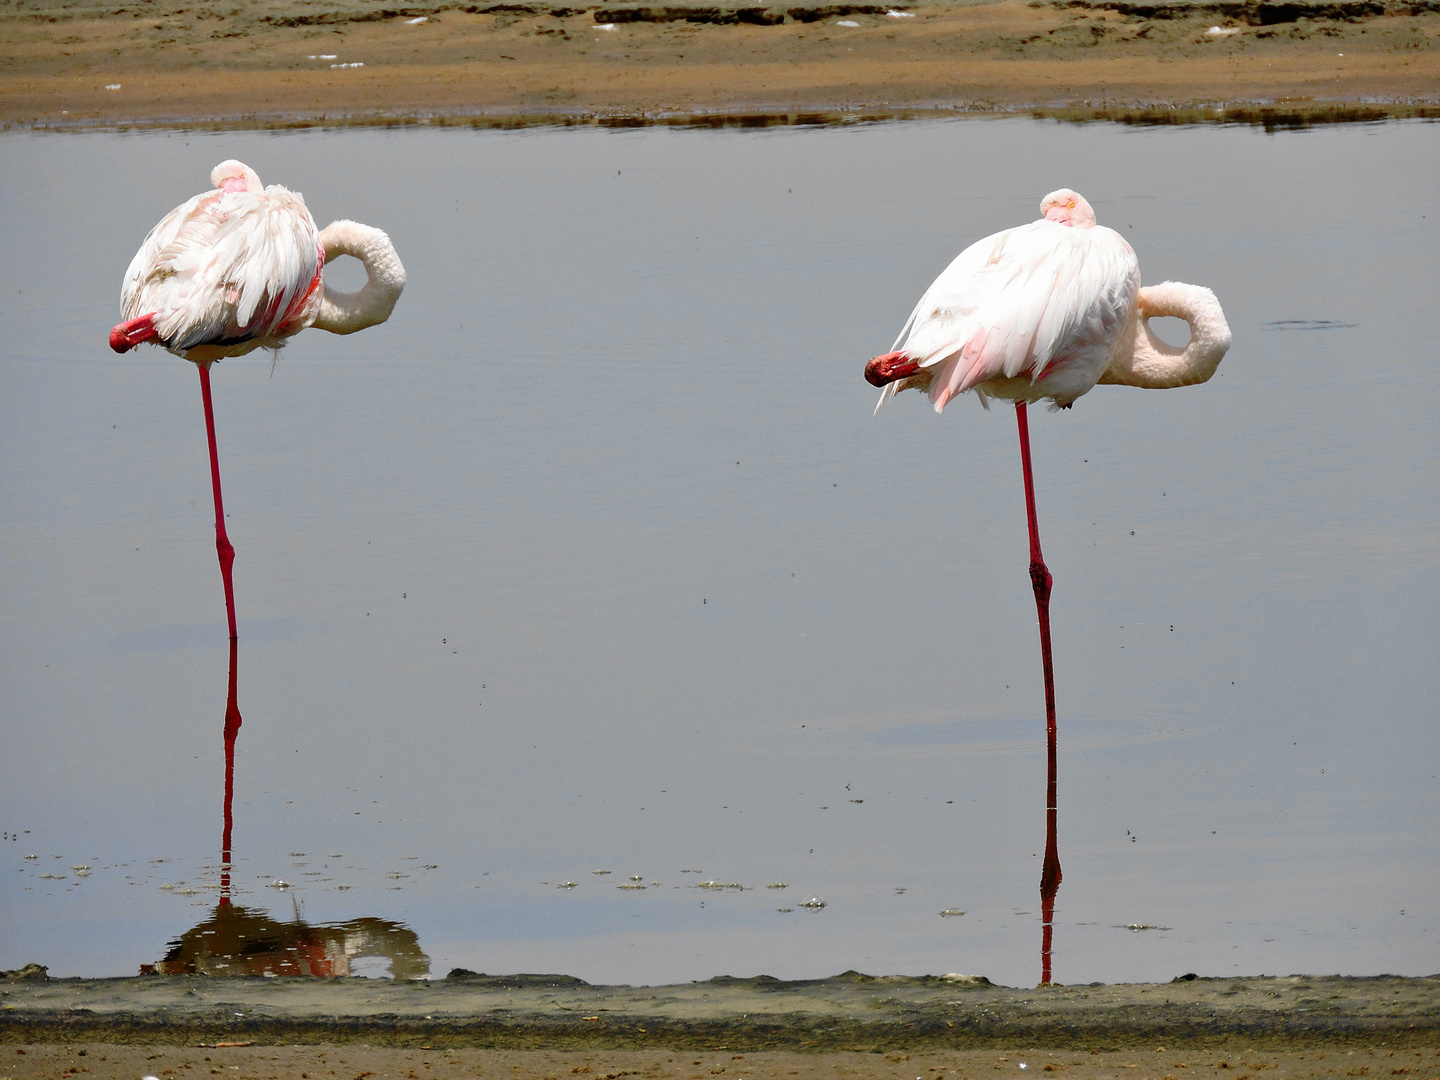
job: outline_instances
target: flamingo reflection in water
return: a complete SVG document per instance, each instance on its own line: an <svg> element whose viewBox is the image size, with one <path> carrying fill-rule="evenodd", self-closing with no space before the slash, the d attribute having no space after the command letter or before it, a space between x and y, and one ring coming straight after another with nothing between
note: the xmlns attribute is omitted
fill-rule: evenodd
<svg viewBox="0 0 1440 1080"><path fill-rule="evenodd" d="M209 917L171 942L162 961L141 966L141 974L194 974L214 976L295 976L340 977L356 974L357 961L370 958L388 961L390 977L396 980L429 978L429 958L420 948L416 933L399 922L367 917L322 926L305 922L292 892L295 920L286 924L263 911L232 904L232 858L235 734L227 719L238 714L235 701L237 681L237 639L231 638L228 685L220 897Z"/></svg>
<svg viewBox="0 0 1440 1080"><path fill-rule="evenodd" d="M344 977L357 973L361 960L388 960L390 977L398 981L429 978L430 958L421 950L416 933L399 922L375 918L360 918L328 925L312 925L297 916L293 922L281 922L262 911L225 903L218 905L209 917L171 942L162 961L141 966L141 974L232 976L287 976Z"/></svg>
<svg viewBox="0 0 1440 1080"><path fill-rule="evenodd" d="M1041 220L991 235L966 248L924 293L888 354L875 357L865 367L866 380L884 389L877 407L909 387L927 391L937 413L956 395L972 390L987 408L991 397L1015 401L1029 533L1031 578L1037 607L1046 703L1047 759L1047 840L1041 880L1042 918L1042 983L1050 983L1054 900L1062 877L1058 854L1056 716L1049 617L1052 577L1041 555L1029 446L1027 403L1049 399L1053 408L1067 408L1098 383L1157 389L1204 383L1213 375L1232 338L1219 303L1210 289L1173 282L1141 288L1137 256L1121 235L1097 224L1091 205L1073 190L1060 189L1041 200ZM1160 316L1177 316L1188 322L1191 337L1183 349L1169 346L1152 331L1148 320Z"/></svg>

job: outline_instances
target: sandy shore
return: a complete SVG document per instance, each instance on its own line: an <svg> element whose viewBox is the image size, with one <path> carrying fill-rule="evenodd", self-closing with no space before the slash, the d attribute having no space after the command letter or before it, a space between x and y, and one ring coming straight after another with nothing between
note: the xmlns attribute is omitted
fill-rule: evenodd
<svg viewBox="0 0 1440 1080"><path fill-rule="evenodd" d="M667 4L514 2L386 7L378 0L260 0L243 6L206 0L4 0L0 5L0 123L8 125L214 125L399 122L633 122L637 119L784 122L968 112L1022 111L1156 121L1221 117L1278 121L1440 113L1440 0L1338 0L1305 4L1279 0L1180 0L1164 4L1120 0L1017 0L899 5L796 0L767 8L762 0Z"/></svg>
<svg viewBox="0 0 1440 1080"><path fill-rule="evenodd" d="M82 1043L0 1046L0 1075L24 1080L84 1075L100 1080L220 1075L244 1080L339 1077L348 1080L431 1077L501 1077L513 1080L615 1080L627 1076L668 1080L835 1080L850 1078L893 1080L938 1080L1004 1076L1062 1076L1075 1080L1181 1080L1221 1078L1228 1080L1290 1080L1345 1077L1433 1077L1440 1073L1440 1057L1432 1044L1259 1049L1240 1042L1204 1048L1153 1047L1125 1052L1077 1049L1046 1049L1044 1045L975 1051L797 1053L784 1051L736 1052L722 1044L690 1052L618 1049L505 1051L459 1048L436 1044L411 1049L329 1044L298 1046L190 1047Z"/></svg>

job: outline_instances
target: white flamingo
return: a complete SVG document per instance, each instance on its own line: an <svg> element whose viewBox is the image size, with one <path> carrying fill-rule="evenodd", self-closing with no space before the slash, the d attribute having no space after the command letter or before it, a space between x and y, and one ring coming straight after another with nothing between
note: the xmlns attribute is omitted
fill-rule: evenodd
<svg viewBox="0 0 1440 1080"><path fill-rule="evenodd" d="M1041 200L1042 220L991 235L964 249L925 292L889 353L870 360L865 371L867 381L884 388L876 410L895 394L912 387L927 390L937 413L956 395L972 389L987 408L990 396L1015 400L1030 541L1030 572L1037 605L1046 698L1048 755L1047 840L1041 883L1043 921L1042 982L1050 982L1050 939L1054 899L1061 877L1056 838L1056 721L1048 605L1053 580L1041 554L1034 497L1026 403L1050 398L1053 408L1067 408L1099 382L1158 389L1203 383L1211 377L1231 343L1231 332L1211 289L1174 282L1142 288L1136 253L1118 232L1097 225L1091 205L1073 190L1060 189ZM1189 324L1191 338L1183 348L1170 347L1150 330L1149 318L1177 315Z"/></svg>
<svg viewBox="0 0 1440 1080"><path fill-rule="evenodd" d="M215 167L210 176L215 189L196 196L167 214L148 234L126 272L120 299L124 321L110 331L110 347L122 353L148 340L196 363L200 377L207 430L216 518L216 544L221 566L231 640L237 637L231 570L234 554L225 529L209 376L210 365L218 359L244 355L259 348L278 349L309 325L344 335L387 320L403 289L406 273L387 235L378 229L342 219L319 232L301 196L277 185L264 188L254 170L232 159ZM323 283L323 265L343 254L362 260L368 281L356 294L339 293Z"/></svg>

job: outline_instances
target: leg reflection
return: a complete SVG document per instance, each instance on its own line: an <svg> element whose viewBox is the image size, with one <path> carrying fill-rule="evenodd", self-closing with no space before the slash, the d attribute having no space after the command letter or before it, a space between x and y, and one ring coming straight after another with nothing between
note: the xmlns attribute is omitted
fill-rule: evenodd
<svg viewBox="0 0 1440 1080"><path fill-rule="evenodd" d="M226 711L223 731L225 762L222 845L220 906L229 906L231 895L232 844L235 744L242 721L237 702L237 674L238 640L233 635L230 639L229 673Z"/></svg>

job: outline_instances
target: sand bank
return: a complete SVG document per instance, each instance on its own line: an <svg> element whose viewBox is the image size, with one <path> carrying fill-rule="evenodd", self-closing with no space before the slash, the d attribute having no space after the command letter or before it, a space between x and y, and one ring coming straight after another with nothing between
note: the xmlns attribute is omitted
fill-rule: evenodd
<svg viewBox="0 0 1440 1080"><path fill-rule="evenodd" d="M0 9L0 124L43 126L215 126L423 122L475 123L796 122L1008 111L1149 121L1216 119L1290 122L1440 114L1440 1L1338 0L1305 4L1275 0L1179 0L1167 4L1119 0L1008 0L890 5L810 0L654 4L525 2L387 6L380 0L261 0L243 5L204 0L2 0Z"/></svg>

